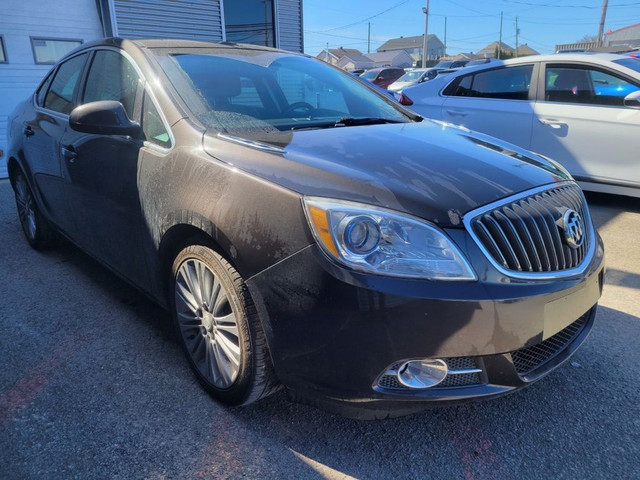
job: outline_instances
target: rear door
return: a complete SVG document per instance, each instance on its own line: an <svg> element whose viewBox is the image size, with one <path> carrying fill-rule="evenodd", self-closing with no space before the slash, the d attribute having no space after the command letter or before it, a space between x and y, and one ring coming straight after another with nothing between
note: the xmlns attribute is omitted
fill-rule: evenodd
<svg viewBox="0 0 640 480"><path fill-rule="evenodd" d="M541 97L535 108L531 149L544 154L563 164L576 179L605 183L627 184L631 186L640 186L640 156L636 145L640 124L640 110L623 106L624 97L633 91L640 90L640 82L611 69L595 65L551 62L546 64L543 74L544 89L541 88Z"/></svg>
<svg viewBox="0 0 640 480"><path fill-rule="evenodd" d="M60 140L68 125L69 114L76 104L77 94L88 55L84 52L65 61L45 79L35 95L33 106L28 108L25 113L23 128L24 139L23 143L25 158L36 184L36 191L41 194L42 199L41 206L58 227L66 232L72 224L70 220L65 197L65 181L60 148Z"/></svg>
<svg viewBox="0 0 640 480"><path fill-rule="evenodd" d="M494 136L528 149L530 144L533 115L533 104L535 100L535 72L537 64L504 66L487 70L482 70L459 76L442 91L444 99L441 109L441 118L448 122L464 126L470 129Z"/></svg>

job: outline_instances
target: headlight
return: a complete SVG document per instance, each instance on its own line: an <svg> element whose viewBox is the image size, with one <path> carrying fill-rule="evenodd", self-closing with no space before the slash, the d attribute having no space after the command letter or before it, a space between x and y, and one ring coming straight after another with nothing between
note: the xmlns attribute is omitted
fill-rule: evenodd
<svg viewBox="0 0 640 480"><path fill-rule="evenodd" d="M315 197L305 197L303 201L308 222L317 242L326 254L344 266L363 272L399 277L421 278L435 280L477 280L476 275L463 255L451 240L438 228L420 219L381 208L352 202Z"/></svg>

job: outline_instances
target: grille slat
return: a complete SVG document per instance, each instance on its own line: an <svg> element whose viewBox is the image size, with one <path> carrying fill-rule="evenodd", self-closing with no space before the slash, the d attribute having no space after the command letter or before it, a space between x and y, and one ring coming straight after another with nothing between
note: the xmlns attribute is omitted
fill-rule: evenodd
<svg viewBox="0 0 640 480"><path fill-rule="evenodd" d="M487 229L492 232L495 243L498 244L500 250L503 258L505 258L510 268L521 271L522 269L514 250L509 241L506 233L501 227L500 222L492 216L486 215L482 218L484 218Z"/></svg>
<svg viewBox="0 0 640 480"><path fill-rule="evenodd" d="M520 265L521 265L523 270L530 271L532 267L526 249L514 224L504 211L497 210L494 214L498 221L503 226L503 230L507 235L509 242L512 247Z"/></svg>
<svg viewBox="0 0 640 480"><path fill-rule="evenodd" d="M488 210L484 209L470 220L468 224L476 240L485 250L493 261L507 270L526 273L545 273L569 270L579 267L587 255L592 240L587 207L581 191L576 184L566 184L526 196ZM584 222L584 243L579 247L574 249L567 244L564 235L562 219L568 209L578 213Z"/></svg>
<svg viewBox="0 0 640 480"><path fill-rule="evenodd" d="M534 247L533 251L538 268L538 271L548 271L551 269L549 257L544 246L544 241L542 235L534 218L519 204L514 204L514 213L520 212L520 217L524 219L525 225L528 225L528 232Z"/></svg>

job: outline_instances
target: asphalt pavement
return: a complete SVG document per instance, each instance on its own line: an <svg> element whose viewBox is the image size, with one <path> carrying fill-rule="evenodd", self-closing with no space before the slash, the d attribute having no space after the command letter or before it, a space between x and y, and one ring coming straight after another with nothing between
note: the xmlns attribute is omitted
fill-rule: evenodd
<svg viewBox="0 0 640 480"><path fill-rule="evenodd" d="M588 195L593 217L606 244L608 272L596 324L587 342L567 364L525 390L494 400L436 409L396 419L363 423L290 402L282 392L246 408L227 409L214 401L198 386L176 342L171 337L167 313L74 247L65 243L45 253L32 251L22 236L8 180L0 181L0 465L1 479L198 479L202 478L295 479L640 479L640 199L603 195Z"/></svg>

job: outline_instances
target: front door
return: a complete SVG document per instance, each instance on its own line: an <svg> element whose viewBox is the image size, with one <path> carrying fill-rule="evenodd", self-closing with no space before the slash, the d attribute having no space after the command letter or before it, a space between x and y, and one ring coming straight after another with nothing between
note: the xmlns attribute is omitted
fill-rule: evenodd
<svg viewBox="0 0 640 480"><path fill-rule="evenodd" d="M76 243L120 273L136 283L146 278L147 270L146 263L141 252L141 238L144 225L138 190L138 166L143 140L121 135L98 135L82 133L67 129L61 140L61 150L65 159L65 167L67 179L67 198L71 215L75 224L73 238ZM131 62L116 50L97 50L91 62L81 100L82 104L102 100L116 100L122 103L130 119L139 119L141 89L139 77Z"/></svg>

